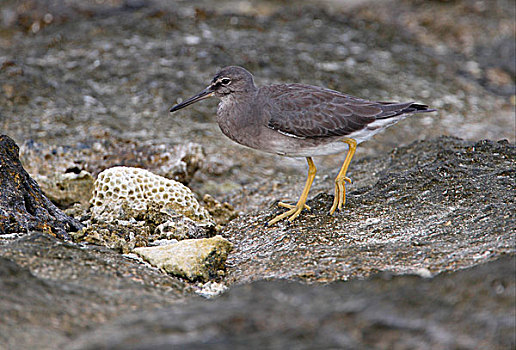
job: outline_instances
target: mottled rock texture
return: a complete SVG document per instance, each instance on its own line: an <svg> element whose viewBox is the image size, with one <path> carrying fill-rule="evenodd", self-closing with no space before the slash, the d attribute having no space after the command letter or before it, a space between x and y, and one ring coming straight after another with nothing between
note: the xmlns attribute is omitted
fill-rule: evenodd
<svg viewBox="0 0 516 350"><path fill-rule="evenodd" d="M208 211L197 200L191 190L180 182L156 175L144 169L129 167L114 167L105 170L99 174L95 182L90 208L91 220L86 221L87 227L73 235L73 239L77 242L85 242L99 244L127 253L136 247L144 247L150 245L159 245L161 240L167 241L181 239L206 237L212 235L214 224Z"/></svg>
<svg viewBox="0 0 516 350"><path fill-rule="evenodd" d="M94 180L91 174L86 171L75 168L68 172L61 173L57 171L51 174L45 175L34 174L34 178L40 186L45 196L51 200L54 204L60 208L69 208L75 204L79 205L82 209L87 209L92 195Z"/></svg>
<svg viewBox="0 0 516 350"><path fill-rule="evenodd" d="M90 172L94 178L103 170L116 166L140 167L144 164L146 169L158 175L178 181L184 184L188 184L198 169L202 167L205 160L204 151L200 145L192 142L177 145L159 144L149 145L135 139L122 139L106 132L102 132L71 145L52 145L32 140L25 141L20 147L20 157L27 171L34 176L51 177L57 174L79 173L83 171Z"/></svg>
<svg viewBox="0 0 516 350"><path fill-rule="evenodd" d="M25 350L25 349L52 350L66 348L72 336L101 325L108 320L130 311L155 309L176 303L189 294L190 287L178 279L149 268L110 249L93 245L83 247L65 242L45 234L31 232L20 237L5 238L0 240L0 349Z"/></svg>
<svg viewBox="0 0 516 350"><path fill-rule="evenodd" d="M264 224L283 209L273 205L270 209L239 217L226 227L223 235L235 244L234 250L228 259L228 280L240 283L267 278L281 278L325 282L356 277L364 278L379 271L388 271L398 274L427 271L432 274L471 266L494 259L501 254L514 253L514 235L516 224L516 206L514 192L516 185L516 146L505 141L496 142L488 141L471 142L449 137L442 137L433 140L416 142L408 146L395 149L388 156L359 160L351 165L348 175L362 185L348 185L347 200L342 211L333 216L328 213L334 198L326 193L333 190L330 186L307 203L313 210L304 212L292 223L284 222L268 227ZM301 181L297 186L300 192L302 185Z"/></svg>

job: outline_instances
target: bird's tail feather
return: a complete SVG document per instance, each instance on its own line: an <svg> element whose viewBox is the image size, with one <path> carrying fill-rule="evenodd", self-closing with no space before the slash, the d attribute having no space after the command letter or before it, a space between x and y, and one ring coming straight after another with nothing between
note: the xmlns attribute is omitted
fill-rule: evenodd
<svg viewBox="0 0 516 350"><path fill-rule="evenodd" d="M437 109L430 109L427 105L410 102L406 103L381 102L380 102L383 113L377 116L376 119L386 119L394 117L405 114L409 114L422 113L433 112Z"/></svg>

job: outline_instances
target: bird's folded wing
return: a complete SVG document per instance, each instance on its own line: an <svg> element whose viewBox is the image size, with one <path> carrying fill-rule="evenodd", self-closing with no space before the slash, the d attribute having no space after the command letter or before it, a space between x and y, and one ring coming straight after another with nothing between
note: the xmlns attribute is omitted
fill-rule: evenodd
<svg viewBox="0 0 516 350"><path fill-rule="evenodd" d="M335 136L345 136L362 129L382 115L384 111L381 104L349 96L332 90L301 84L291 84L287 85L271 85L266 92L269 98L265 99L270 105L265 109L269 112L268 127L288 135L296 137L311 138Z"/></svg>

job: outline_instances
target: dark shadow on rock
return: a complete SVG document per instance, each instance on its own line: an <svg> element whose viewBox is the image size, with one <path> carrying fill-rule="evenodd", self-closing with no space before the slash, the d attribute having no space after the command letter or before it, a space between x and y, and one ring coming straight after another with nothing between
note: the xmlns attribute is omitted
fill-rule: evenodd
<svg viewBox="0 0 516 350"><path fill-rule="evenodd" d="M126 350L163 349L338 349L386 348L399 349L513 349L515 342L515 257L505 257L496 261L467 270L441 275L432 279L425 279L415 276L379 276L368 281L339 282L324 286L311 286L285 281L262 281L235 288L214 301L192 300L186 304L169 307L156 311L129 315L81 336L67 349L122 349Z"/></svg>
<svg viewBox="0 0 516 350"><path fill-rule="evenodd" d="M0 195L0 234L34 231L42 231L63 238L68 237L66 231L76 231L84 227L81 223L66 215L44 196L38 185L23 168L19 158L19 148L12 139L5 135L0 135L0 186L1 190Z"/></svg>

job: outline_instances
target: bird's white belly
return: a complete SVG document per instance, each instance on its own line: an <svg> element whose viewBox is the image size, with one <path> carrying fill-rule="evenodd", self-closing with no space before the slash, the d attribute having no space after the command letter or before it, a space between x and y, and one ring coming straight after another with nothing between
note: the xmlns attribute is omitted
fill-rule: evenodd
<svg viewBox="0 0 516 350"><path fill-rule="evenodd" d="M327 155L341 153L348 150L348 146L345 142L339 141L335 141L337 142L333 142L312 147L306 147L292 150L288 150L284 153L277 153L279 154L291 157L307 157Z"/></svg>
<svg viewBox="0 0 516 350"><path fill-rule="evenodd" d="M293 157L303 157L320 156L341 153L348 150L348 144L342 141L342 140L347 138L354 139L358 144L367 140L405 117L405 115L394 119L384 119L373 122L363 129L352 133L340 138L338 138L331 140L327 140L321 139L318 144L311 144L308 142L304 143L303 146L293 148L293 146L276 153L281 155ZM317 142L316 138L313 142ZM302 144L298 142L298 146Z"/></svg>

